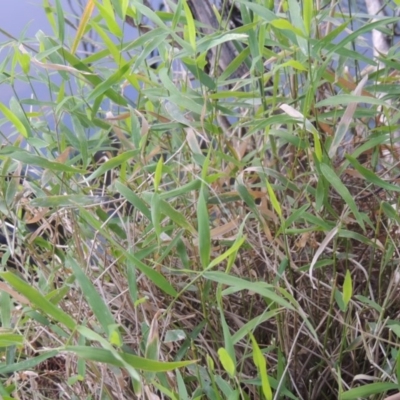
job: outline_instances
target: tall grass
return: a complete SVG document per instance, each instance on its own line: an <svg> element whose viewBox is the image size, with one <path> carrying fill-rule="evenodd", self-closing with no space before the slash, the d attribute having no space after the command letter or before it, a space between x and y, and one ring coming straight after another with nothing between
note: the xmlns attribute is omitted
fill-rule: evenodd
<svg viewBox="0 0 400 400"><path fill-rule="evenodd" d="M3 88L21 81L33 89L29 98L15 93L8 103L0 104L1 124L6 139L0 150L0 208L2 224L2 246L0 294L0 396L4 399L92 399L168 398L173 399L381 399L399 392L399 282L398 149L398 92L399 68L395 45L378 60L360 50L371 44L364 40L373 30L388 31L397 18L379 18L369 23L350 25L366 16L334 7L322 7L310 0L284 2L280 8L262 1L237 1L243 25L233 30L215 8L221 29L202 36L203 24L193 18L187 1L169 2L166 11L156 11L137 1L88 1L75 31L67 31L69 19L58 0L53 5L45 1L47 15L54 32L51 37L39 32L30 44L9 40L1 46L9 51L1 71ZM240 53L223 72L218 69L218 56L207 66L207 54L231 41ZM137 26L138 39L124 42L124 30ZM81 53L81 42L93 45L92 54ZM49 89L45 98L35 89L39 84ZM249 72L242 77L235 74L244 64Z"/></svg>

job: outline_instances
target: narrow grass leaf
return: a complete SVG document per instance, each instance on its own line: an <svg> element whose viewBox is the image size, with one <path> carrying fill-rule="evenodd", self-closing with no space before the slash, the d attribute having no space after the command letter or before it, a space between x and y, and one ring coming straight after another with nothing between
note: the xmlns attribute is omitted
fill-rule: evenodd
<svg viewBox="0 0 400 400"><path fill-rule="evenodd" d="M250 55L250 49L247 47L241 51L233 60L221 74L219 78L220 81L222 82L227 79L234 74ZM217 96L223 92L218 92L214 94ZM229 93L232 95L232 92Z"/></svg>
<svg viewBox="0 0 400 400"><path fill-rule="evenodd" d="M200 191L198 200L197 209L198 231L199 248L199 252L201 263L204 269L208 267L210 261L211 247L211 237L210 230L209 217L204 186Z"/></svg>
<svg viewBox="0 0 400 400"><path fill-rule="evenodd" d="M174 373L176 373L176 381L177 387L178 397L174 397L176 398L172 400L190 400L191 398L186 387L186 382L183 377L180 371L178 370Z"/></svg>
<svg viewBox="0 0 400 400"><path fill-rule="evenodd" d="M195 180L188 182L188 183L160 194L160 198L166 200L171 198L180 196L185 195L192 191L196 191L200 189L202 184L201 180L199 179L195 179Z"/></svg>
<svg viewBox="0 0 400 400"><path fill-rule="evenodd" d="M241 176L239 176L235 183L235 188L239 194L242 199L254 214L255 216L260 217L260 214L255 201L254 199L244 184L242 183L243 181Z"/></svg>
<svg viewBox="0 0 400 400"><path fill-rule="evenodd" d="M224 345L225 345L224 349L227 353L234 367L235 371L237 363L236 354L232 338L230 331L230 328L227 323L225 318L224 311L223 301L221 293L222 293L222 285L220 284L217 289L216 293L216 297L218 304L218 309L220 314L220 318L223 332Z"/></svg>
<svg viewBox="0 0 400 400"><path fill-rule="evenodd" d="M216 258L209 263L208 269L210 269L219 264L231 255L238 251L239 249L245 241L245 237L241 237L239 240L235 241L235 243L226 251L221 255Z"/></svg>
<svg viewBox="0 0 400 400"><path fill-rule="evenodd" d="M197 234L195 229L194 228L188 221L184 215L176 210L165 201L161 199L160 203L160 207L162 212L181 227L187 230L196 236Z"/></svg>
<svg viewBox="0 0 400 400"><path fill-rule="evenodd" d="M182 62L185 66L190 72L200 83L202 85L208 88L212 92L216 90L217 86L215 81L209 75L204 72L202 68L200 68L197 64L187 57L181 60ZM222 82L222 78L220 78L221 80Z"/></svg>
<svg viewBox="0 0 400 400"><path fill-rule="evenodd" d="M53 31L55 32L56 30L56 22L54 17L54 13L52 11L52 7L49 2L49 0L43 0L43 7L46 14L46 16Z"/></svg>
<svg viewBox="0 0 400 400"><path fill-rule="evenodd" d="M62 5L61 4L60 0L56 0L56 9L57 19L58 35L58 39L59 37L61 43L64 43L65 33L65 19Z"/></svg>
<svg viewBox="0 0 400 400"><path fill-rule="evenodd" d="M1 286L6 287L11 290L13 290L7 286L9 285L4 284L0 286L0 317L1 325L3 329L7 329L12 327L11 318L11 312L13 308L12 303L11 296L5 291L3 291Z"/></svg>
<svg viewBox="0 0 400 400"><path fill-rule="evenodd" d="M291 304L274 292L274 288L272 285L262 282L251 282L234 276L228 275L222 272L216 271L208 271L203 274L204 278L226 285L231 286L234 290L239 291L246 290L250 290L263 296L290 310L295 310Z"/></svg>
<svg viewBox="0 0 400 400"><path fill-rule="evenodd" d="M267 179L266 184L267 188L271 203L273 207L279 216L281 219L282 217L282 210L280 206L280 204L276 196L272 187L268 181Z"/></svg>
<svg viewBox="0 0 400 400"><path fill-rule="evenodd" d="M59 195L61 196L56 196L40 197L34 198L30 204L36 207L65 207L88 206L88 205L92 206L97 203L99 204L107 199L107 197L96 196L74 195Z"/></svg>
<svg viewBox="0 0 400 400"><path fill-rule="evenodd" d="M176 3L176 8L174 11L171 25L172 29L173 30L175 31L177 25L180 20L182 12L183 6L183 2L182 0L178 0L177 5Z"/></svg>
<svg viewBox="0 0 400 400"><path fill-rule="evenodd" d="M348 35L343 35L343 39L339 43L332 47L327 55L335 53L339 53L339 50L343 49L347 44L357 40L358 38L362 37L365 32L370 32L374 29L384 28L389 25L398 23L398 17L389 17L387 18L380 18L374 22L370 22L367 24L362 24L360 28L354 31ZM331 96L332 99L337 96Z"/></svg>
<svg viewBox="0 0 400 400"><path fill-rule="evenodd" d="M101 336L92 330L84 326L78 326L77 331L82 335L88 339L92 341L96 341L100 343L104 348L110 352L110 356L121 363L123 368L127 370L132 379L138 383L139 387L141 383L141 379L140 376L134 367L128 363L122 358L120 353L105 339ZM112 364L111 360L107 364Z"/></svg>
<svg viewBox="0 0 400 400"><path fill-rule="evenodd" d="M0 276L6 281L15 289L27 299L29 300L32 305L42 312L46 314L52 318L56 321L64 325L71 330L75 329L76 325L75 321L66 313L48 300L39 292L29 284L20 278L16 275L10 272L0 272Z"/></svg>
<svg viewBox="0 0 400 400"><path fill-rule="evenodd" d="M16 334L8 333L0 333L0 347L17 346L21 346L24 342L24 336Z"/></svg>
<svg viewBox="0 0 400 400"><path fill-rule="evenodd" d="M76 168L66 165L65 164L47 160L48 159L23 151L16 150L6 147L0 150L0 155L3 154L7 155L11 158L23 162L28 165L33 165L41 168L46 169L63 172L82 173L86 173L86 171L81 169Z"/></svg>
<svg viewBox="0 0 400 400"><path fill-rule="evenodd" d="M101 229L101 223L88 212L84 209L80 207L80 212L83 219L91 226L96 230L100 231L102 230L102 235L116 248L121 251L123 255L129 259L137 269L147 276L152 282L164 292L169 295L176 297L177 293L176 291L162 274L146 265L142 261L114 239L112 236L108 235L107 231Z"/></svg>
<svg viewBox="0 0 400 400"><path fill-rule="evenodd" d="M121 81L129 70L130 69L130 65L131 64L127 63L121 67L113 74L104 81L99 84L89 95L87 99L88 102L90 102L102 95L113 86Z"/></svg>
<svg viewBox="0 0 400 400"><path fill-rule="evenodd" d="M327 106L331 107L341 105L346 105L354 103L362 103L380 106L392 108L395 108L395 106L383 100L375 98L368 96L361 96L346 94L337 94L339 95L332 96L326 99L320 101L314 106L319 107L323 107Z"/></svg>
<svg viewBox="0 0 400 400"><path fill-rule="evenodd" d="M91 16L93 12L95 4L95 0L88 0L86 4L85 8L81 16L79 21L79 25L72 45L71 48L71 55L75 54L76 51L84 34Z"/></svg>
<svg viewBox="0 0 400 400"><path fill-rule="evenodd" d="M400 188L398 185L394 185L380 178L370 169L368 169L363 166L353 157L346 155L346 158L350 163L360 174L366 178L367 182L371 183L384 189L390 191L400 192Z"/></svg>
<svg viewBox="0 0 400 400"><path fill-rule="evenodd" d="M116 65L120 66L126 64L122 55L120 47L114 42L110 36L109 32L105 30L103 25L98 25L93 19L90 24L91 26L96 32L102 40L109 53L112 57ZM98 95L97 99L100 97Z"/></svg>
<svg viewBox="0 0 400 400"><path fill-rule="evenodd" d="M197 44L199 52L205 52L224 43L228 42L237 41L245 41L249 38L247 34L239 33L233 33L228 31L228 32L214 34L205 36L203 39L199 40L198 44Z"/></svg>
<svg viewBox="0 0 400 400"><path fill-rule="evenodd" d="M219 358L222 365L225 371L233 378L236 376L236 369L234 363L229 354L226 350L225 348L219 348L218 353Z"/></svg>
<svg viewBox="0 0 400 400"><path fill-rule="evenodd" d="M157 192L160 184L163 171L163 158L162 155L159 159L158 163L157 161L156 169L154 175L154 191Z"/></svg>
<svg viewBox="0 0 400 400"><path fill-rule="evenodd" d="M347 270L346 273L343 285L343 300L346 310L349 302L350 302L353 292L353 286L352 281L351 274L349 270Z"/></svg>
<svg viewBox="0 0 400 400"><path fill-rule="evenodd" d="M151 212L144 201L133 191L119 181L115 183L117 191L136 208L137 208L150 222L152 218L151 216Z"/></svg>
<svg viewBox="0 0 400 400"><path fill-rule="evenodd" d="M400 351L398 350L397 349L396 366L396 373L397 381L400 382Z"/></svg>
<svg viewBox="0 0 400 400"><path fill-rule="evenodd" d="M297 35L297 36L301 36L304 37L304 33L299 29L293 26L288 20L284 19L277 19L272 21L271 20L271 25L281 30L287 30L291 31Z"/></svg>
<svg viewBox="0 0 400 400"><path fill-rule="evenodd" d="M373 308L374 309L379 313L382 313L383 311L382 307L378 304L367 297L360 295L355 295L354 297L362 303L363 303L369 307Z"/></svg>
<svg viewBox="0 0 400 400"><path fill-rule="evenodd" d="M298 219L302 218L304 213L310 206L309 204L305 204L297 210L293 210L290 215L284 222L277 232L277 236L278 235L286 230L290 225L295 223Z"/></svg>
<svg viewBox="0 0 400 400"><path fill-rule="evenodd" d="M196 51L196 30L194 20L190 9L188 5L186 0L182 0L182 3L187 25L186 24L187 29L187 33L189 42L190 43L193 50Z"/></svg>
<svg viewBox="0 0 400 400"><path fill-rule="evenodd" d="M174 370L174 369L186 367L197 362L198 360L173 362L162 362L151 360L145 358L122 352L118 352L119 357L124 361L136 369L151 372L165 372ZM124 367L124 363L115 358L113 354L110 350L86 346L66 346L63 351L71 352L87 360L105 363L119 367Z"/></svg>
<svg viewBox="0 0 400 400"><path fill-rule="evenodd" d="M236 344L244 338L247 335L255 330L259 326L265 322L269 320L274 318L280 311L277 309L269 311L265 311L260 315L252 319L247 322L237 331L233 334L232 339L232 344Z"/></svg>
<svg viewBox="0 0 400 400"><path fill-rule="evenodd" d="M90 181L102 175L103 175L110 170L115 168L119 166L123 163L131 159L133 159L139 154L139 150L131 150L123 153L119 155L114 157L103 164L86 179Z"/></svg>
<svg viewBox="0 0 400 400"><path fill-rule="evenodd" d="M57 50L61 56L73 67L85 75L85 79L90 82L93 86L97 86L103 82L103 79L93 73L91 69L86 65L78 58L73 55L73 53L68 52L65 48L61 48ZM105 95L117 104L125 107L129 104L126 98L125 98L116 91L111 88L105 92ZM89 4L91 0L87 3Z"/></svg>
<svg viewBox="0 0 400 400"><path fill-rule="evenodd" d="M314 12L313 5L314 7L314 0L304 0L303 3L303 16L304 26L307 36L310 36L311 31L312 27L311 25L312 23L312 19Z"/></svg>
<svg viewBox="0 0 400 400"><path fill-rule="evenodd" d="M279 69L287 67L291 67L294 69L301 71L308 71L308 68L299 62L295 60L290 60L277 66L276 70Z"/></svg>
<svg viewBox="0 0 400 400"><path fill-rule="evenodd" d="M164 292L172 297L176 297L178 293L176 291L163 275L157 271L151 268L145 264L141 261L134 255L125 251L125 255L129 258L136 268L142 272L157 286Z"/></svg>
<svg viewBox="0 0 400 400"><path fill-rule="evenodd" d="M0 102L0 110L4 115L15 127L18 131L24 138L28 138L28 134L26 129L24 125L13 112Z"/></svg>
<svg viewBox="0 0 400 400"><path fill-rule="evenodd" d="M327 180L337 192L343 199L349 207L357 221L365 232L365 226L362 217L359 212L356 204L351 194L347 188L340 179L335 173L327 164L321 163L320 168L322 173Z"/></svg>
<svg viewBox="0 0 400 400"><path fill-rule="evenodd" d="M30 55L26 52L22 52L17 49L16 48L16 53L18 61L22 69L22 70L25 75L28 75L30 70L31 60Z"/></svg>
<svg viewBox="0 0 400 400"><path fill-rule="evenodd" d="M136 269L134 263L133 264L129 258L127 258L127 279L129 291L130 296L133 303L135 303L138 299L138 291L136 273Z"/></svg>
<svg viewBox="0 0 400 400"><path fill-rule="evenodd" d="M10 110L19 121L24 125L28 139L32 138L32 129L30 120L28 119L26 111L24 110L22 106L22 102L19 102L16 97L13 96L10 100L9 104Z"/></svg>
<svg viewBox="0 0 400 400"><path fill-rule="evenodd" d="M108 28L110 32L118 38L122 37L123 35L122 31L119 24L117 22L111 3L108 1L103 1L103 5L98 2L100 1L96 1L96 7L102 17L106 23Z"/></svg>
<svg viewBox="0 0 400 400"><path fill-rule="evenodd" d="M266 359L260 349L256 340L252 334L249 334L252 342L253 354L253 360L256 367L260 375L261 379L261 384L262 390L266 400L272 400L273 396L272 391L267 373L267 364Z"/></svg>
<svg viewBox="0 0 400 400"><path fill-rule="evenodd" d="M81 288L82 292L94 314L103 328L104 332L108 332L109 326L115 324L115 321L112 314L107 305L97 291L89 278L85 274L81 267L77 263L71 256L67 255L66 259L66 263L73 271L75 276L78 283Z"/></svg>
<svg viewBox="0 0 400 400"><path fill-rule="evenodd" d="M45 351L36 357L32 357L22 361L10 364L0 363L0 374L3 375L14 373L20 371L25 371L34 370L36 366L42 363L46 360L54 357L59 354L59 350L53 350L49 351Z"/></svg>
<svg viewBox="0 0 400 400"><path fill-rule="evenodd" d="M393 390L398 390L400 385L393 383L382 382L380 383L376 383L368 384L348 390L348 391L343 392L339 398L341 400L356 400L362 398L366 398L372 395L377 394L382 394L388 391Z"/></svg>
<svg viewBox="0 0 400 400"><path fill-rule="evenodd" d="M158 194L159 193L154 193L152 197L150 211L151 209L151 220L160 245L161 237L162 230L161 223L160 198Z"/></svg>

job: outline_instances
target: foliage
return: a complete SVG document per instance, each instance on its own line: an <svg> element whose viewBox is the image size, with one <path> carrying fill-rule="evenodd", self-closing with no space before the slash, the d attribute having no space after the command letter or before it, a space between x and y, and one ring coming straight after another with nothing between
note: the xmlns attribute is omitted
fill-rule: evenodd
<svg viewBox="0 0 400 400"><path fill-rule="evenodd" d="M365 14L320 6L310 0L284 2L281 8L271 2L238 0L242 26L230 30L226 13L215 12L221 26L213 34L202 35L203 24L193 18L188 1L168 2L167 11L156 11L139 1L88 1L74 32L69 30L70 20L57 0L54 6L45 0L45 12L54 31L51 37L39 31L33 41L11 39L1 46L9 51L2 64L2 84L12 89L20 82L30 86L32 95L14 94L8 104L0 104L4 142L1 148L0 209L3 221L0 296L0 396L5 398L75 398L128 399L133 397L184 399L269 399L380 398L398 392L400 378L398 268L399 253L398 178L398 65L395 46L378 60L359 50L372 30L387 30L398 18L386 17L365 24ZM224 71L207 64L207 54L229 42L234 43L239 54ZM138 36L128 42L123 38L133 24ZM249 72L243 77L235 74L243 63ZM44 99L36 89L40 86L49 88Z"/></svg>

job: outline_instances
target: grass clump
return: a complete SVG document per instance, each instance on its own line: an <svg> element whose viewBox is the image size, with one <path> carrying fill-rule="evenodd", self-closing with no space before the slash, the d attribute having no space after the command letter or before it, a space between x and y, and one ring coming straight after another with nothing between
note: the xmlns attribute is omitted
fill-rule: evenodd
<svg viewBox="0 0 400 400"><path fill-rule="evenodd" d="M73 33L65 28L71 18L58 6L45 9L55 35L36 34L35 43L10 39L1 46L8 50L2 73L3 84L12 87L17 79L32 86L32 96L22 98L18 93L0 107L4 142L1 151L0 211L2 215L0 291L0 394L2 398L197 399L333 399L382 398L399 392L399 272L398 159L397 66L394 46L378 58L361 53L358 46L370 32L384 31L398 20L386 16L359 27L354 21L364 21L365 14L329 11L306 0L300 4L289 0L288 9L268 8L261 2L238 1L228 12L216 12L217 29L195 20L187 2L169 3L165 11L156 11L138 2L88 2ZM227 66L220 69L223 49L228 42L238 51ZM138 38L124 42L124 30L136 26ZM226 18L241 17L241 26L232 29ZM49 87L47 96L37 95L39 86ZM93 48L89 54L80 52L81 43Z"/></svg>

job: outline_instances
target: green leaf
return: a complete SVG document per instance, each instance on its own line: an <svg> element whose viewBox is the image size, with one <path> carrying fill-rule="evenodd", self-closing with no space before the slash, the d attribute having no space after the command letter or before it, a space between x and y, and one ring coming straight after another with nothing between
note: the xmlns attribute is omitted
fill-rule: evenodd
<svg viewBox="0 0 400 400"><path fill-rule="evenodd" d="M276 70L282 68L289 66L300 71L308 71L308 68L302 64L298 61L294 60L290 60L286 62L278 65L276 69Z"/></svg>
<svg viewBox="0 0 400 400"><path fill-rule="evenodd" d="M134 368L140 370L152 372L164 372L171 371L178 368L182 368L193 364L197 362L197 360L191 361L167 362L161 362L122 352L118 352L119 357ZM109 350L85 346L65 346L64 351L76 353L74 354L87 360L105 363L119 367L124 367L123 362L115 358L112 352Z"/></svg>
<svg viewBox="0 0 400 400"><path fill-rule="evenodd" d="M235 291L250 290L263 296L290 310L294 310L293 306L288 302L280 296L274 292L274 286L263 282L253 282L217 271L208 271L203 274L204 278L226 285L231 286ZM228 289L223 291L227 293Z"/></svg>
<svg viewBox="0 0 400 400"><path fill-rule="evenodd" d="M397 349L396 366L396 377L398 382L400 382L400 351L398 350Z"/></svg>
<svg viewBox="0 0 400 400"><path fill-rule="evenodd" d="M304 37L304 33L299 29L293 26L288 20L282 19L278 19L271 21L271 25L281 30L287 30L291 31L297 35L303 37Z"/></svg>
<svg viewBox="0 0 400 400"><path fill-rule="evenodd" d="M24 125L18 118L15 114L4 105L0 102L0 110L4 115L15 127L18 131L24 138L28 138L28 134L26 129Z"/></svg>
<svg viewBox="0 0 400 400"><path fill-rule="evenodd" d="M236 373L236 369L232 359L231 358L229 354L226 350L225 348L219 348L218 351L218 355L221 363L226 372L233 378L235 377Z"/></svg>
<svg viewBox="0 0 400 400"><path fill-rule="evenodd" d="M88 103L94 100L107 92L113 86L121 81L130 68L130 65L131 64L127 63L121 67L117 69L117 71L104 81L102 82L97 86L95 88L89 95L87 99Z"/></svg>
<svg viewBox="0 0 400 400"><path fill-rule="evenodd" d="M238 249L242 246L245 241L245 237L242 237L235 241L235 242L229 249L219 256L210 262L208 269L210 269L217 265L218 265L232 254L233 254L238 251Z"/></svg>
<svg viewBox="0 0 400 400"><path fill-rule="evenodd" d="M303 0L303 16L304 26L307 36L310 36L312 26L311 26L313 14L314 12L313 8L314 4L313 0Z"/></svg>
<svg viewBox="0 0 400 400"><path fill-rule="evenodd" d="M105 174L106 172L119 166L123 163L129 160L133 159L139 154L139 150L130 150L112 158L104 163L86 179L90 181L100 176Z"/></svg>
<svg viewBox="0 0 400 400"><path fill-rule="evenodd" d="M56 10L57 18L58 36L59 38L61 43L64 43L65 33L65 27L63 7L62 6L60 0L56 0Z"/></svg>
<svg viewBox="0 0 400 400"><path fill-rule="evenodd" d="M267 188L271 203L274 209L277 213L280 218L282 218L282 212L279 201L278 200L274 192L272 187L267 180L266 183Z"/></svg>
<svg viewBox="0 0 400 400"><path fill-rule="evenodd" d="M105 199L101 197L81 195L60 195L58 196L38 197L33 199L30 203L32 206L39 207L71 207L92 205L97 202L98 203Z"/></svg>
<svg viewBox="0 0 400 400"><path fill-rule="evenodd" d="M181 0L183 5L183 8L186 19L187 25L186 24L187 29L187 33L189 41L193 50L196 51L196 30L194 20L191 12L186 0Z"/></svg>
<svg viewBox="0 0 400 400"><path fill-rule="evenodd" d="M343 300L346 310L348 305L348 304L351 299L353 291L353 288L351 275L349 270L347 270L346 273L343 285Z"/></svg>
<svg viewBox="0 0 400 400"><path fill-rule="evenodd" d="M267 364L266 359L260 349L256 340L252 334L249 334L252 342L253 354L253 360L256 367L260 375L261 379L261 384L262 390L266 400L272 400L273 396L267 373Z"/></svg>
<svg viewBox="0 0 400 400"><path fill-rule="evenodd" d="M332 169L327 165L321 162L320 168L322 173L327 180L343 199L349 207L353 213L357 221L365 232L365 226L362 217L359 212L356 204L354 200L352 195Z"/></svg>
<svg viewBox="0 0 400 400"><path fill-rule="evenodd" d="M237 331L236 331L232 337L232 343L235 344L242 340L245 336L252 332L259 326L264 322L274 318L280 312L279 309L275 309L267 312L266 309L262 314L255 317L247 322Z"/></svg>
<svg viewBox="0 0 400 400"><path fill-rule="evenodd" d="M151 220L156 234L159 241L160 241L162 231L161 222L160 224L161 219L160 202L161 201L159 196L158 193L154 193L152 197L151 204Z"/></svg>
<svg viewBox="0 0 400 400"><path fill-rule="evenodd" d="M29 358L19 362L9 364L1 363L0 366L0 375L4 375L20 371L34 370L36 366L48 359L56 356L59 354L59 350L52 350L50 351L45 351L38 356Z"/></svg>
<svg viewBox="0 0 400 400"><path fill-rule="evenodd" d="M109 327L115 324L113 316L107 305L97 291L89 278L85 274L81 267L77 263L69 254L66 258L66 263L73 271L75 276L78 283L81 288L83 295L87 301L94 314L102 326L105 333L109 332Z"/></svg>
<svg viewBox="0 0 400 400"><path fill-rule="evenodd" d="M15 160L20 161L28 165L32 165L46 169L63 172L82 173L86 173L86 171L81 169L76 168L66 165L65 164L47 160L48 159L23 151L8 146L0 150L0 155L4 154Z"/></svg>
<svg viewBox="0 0 400 400"><path fill-rule="evenodd" d="M204 269L208 267L210 261L211 247L211 238L209 221L209 217L204 186L200 191L197 206L198 233L199 247L199 251L201 263Z"/></svg>
<svg viewBox="0 0 400 400"><path fill-rule="evenodd" d="M84 326L78 326L77 329L78 332L85 337L90 340L99 342L106 350L110 352L112 358L121 363L121 366L126 369L129 373L132 379L140 384L141 381L140 376L134 367L130 363L126 362L118 351L113 347L111 343L110 343L97 333L90 329Z"/></svg>
<svg viewBox="0 0 400 400"><path fill-rule="evenodd" d="M32 305L42 312L53 318L55 321L59 322L64 325L71 330L75 329L76 325L75 321L66 313L48 300L39 292L29 284L20 278L16 275L10 272L0 272L0 276L12 286L19 292L27 299L29 300Z"/></svg>
<svg viewBox="0 0 400 400"><path fill-rule="evenodd" d="M393 390L399 390L399 386L398 384L382 382L383 383L376 383L368 384L358 387L354 388L342 393L339 398L342 400L356 400L360 398L365 398L375 394L382 394L388 391Z"/></svg>
<svg viewBox="0 0 400 400"><path fill-rule="evenodd" d="M104 1L103 3L104 5L100 4L99 1L95 1L97 9L104 20L105 21L110 32L118 38L121 38L123 35L122 31L115 17L114 11L110 2L108 1Z"/></svg>
<svg viewBox="0 0 400 400"><path fill-rule="evenodd" d="M134 192L126 186L124 185L119 181L117 181L115 185L118 192L121 194L150 221L152 220L151 213L145 202Z"/></svg>
<svg viewBox="0 0 400 400"><path fill-rule="evenodd" d="M62 58L73 67L81 72L85 73L85 80L89 81L93 86L99 86L104 80L92 72L93 71L78 58L71 53L67 51L64 47L57 49ZM128 101L116 91L110 88L104 94L115 103L122 106L128 106ZM56 45L58 43L52 42Z"/></svg>
<svg viewBox="0 0 400 400"><path fill-rule="evenodd" d="M174 209L169 203L164 200L160 199L159 206L160 212L167 216L178 225L187 230L196 236L197 236L197 233L193 226L190 224L182 213ZM142 195L145 201L151 204L152 200L153 193L144 192Z"/></svg>
<svg viewBox="0 0 400 400"><path fill-rule="evenodd" d="M395 108L395 106L383 100L368 96L362 96L346 94L339 94L334 96L330 96L329 98L322 100L315 105L317 107L323 107L327 106L331 107L341 105L347 105L353 103L363 103L392 108Z"/></svg>
<svg viewBox="0 0 400 400"><path fill-rule="evenodd" d="M167 294L176 297L177 293L173 287L162 274L155 270L151 268L142 262L133 254L125 252L125 255L129 258L136 268L142 272L157 286L163 291Z"/></svg>
<svg viewBox="0 0 400 400"><path fill-rule="evenodd" d="M154 191L157 192L160 184L163 171L163 158L161 155L158 161L154 175Z"/></svg>
<svg viewBox="0 0 400 400"><path fill-rule="evenodd" d="M17 346L21 346L24 342L24 336L18 334L6 333L0 333L0 347Z"/></svg>
<svg viewBox="0 0 400 400"><path fill-rule="evenodd" d="M349 160L350 164L362 175L365 177L368 182L380 187L386 190L391 191L400 192L400 187L397 185L390 184L389 182L385 181L377 176L371 169L368 169L361 165L355 158L348 155L346 155L346 159Z"/></svg>

